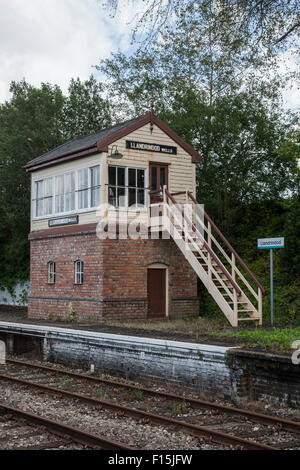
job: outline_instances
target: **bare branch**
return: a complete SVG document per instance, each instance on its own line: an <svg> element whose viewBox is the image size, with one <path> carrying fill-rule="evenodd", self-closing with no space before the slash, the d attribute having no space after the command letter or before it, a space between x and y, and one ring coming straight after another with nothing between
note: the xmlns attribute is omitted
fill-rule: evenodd
<svg viewBox="0 0 300 470"><path fill-rule="evenodd" d="M276 40L274 44L276 45L277 44L283 41L295 30L299 27L300 27L300 22L299 22L295 24L294 24L287 32L278 39Z"/></svg>

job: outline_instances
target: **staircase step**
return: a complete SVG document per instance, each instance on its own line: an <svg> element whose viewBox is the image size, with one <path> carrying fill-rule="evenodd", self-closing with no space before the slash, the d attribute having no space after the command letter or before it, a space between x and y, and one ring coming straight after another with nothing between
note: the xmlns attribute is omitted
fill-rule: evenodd
<svg viewBox="0 0 300 470"><path fill-rule="evenodd" d="M257 323L261 323L261 317L245 294L240 290L239 295L236 291L230 280L233 267L230 258L223 254L215 255L215 245L210 242L209 236L204 238L202 234L198 236L192 229L192 224L186 224L182 218L176 219L171 217L169 221L170 225L166 224L166 229L172 234L169 227L174 225L179 235L181 241L174 240L178 247L197 272L197 267L192 263L194 258L190 256L191 252L195 256L199 264L207 274L207 278L204 283L208 283L207 287L209 291L224 312L227 317L229 312L242 318L228 319L233 326L237 326L237 322L244 321L253 321ZM221 295L217 295L216 287ZM192 216L190 221L194 220ZM202 278L203 270L200 276ZM244 301L238 299L246 299ZM233 281L235 276L232 277Z"/></svg>
<svg viewBox="0 0 300 470"><path fill-rule="evenodd" d="M248 317L246 318L238 318L238 322L243 321L254 321L254 320L258 321L261 319L258 317Z"/></svg>
<svg viewBox="0 0 300 470"><path fill-rule="evenodd" d="M212 279L215 284L219 283L221 282L226 284L227 285L231 285L231 282L226 278L228 277L220 277L221 281L218 279L213 277Z"/></svg>
<svg viewBox="0 0 300 470"><path fill-rule="evenodd" d="M236 302L241 305L246 305L249 303L247 301L243 301L245 302L241 301ZM228 302L228 304L235 304L233 303L235 302L232 301Z"/></svg>
<svg viewBox="0 0 300 470"><path fill-rule="evenodd" d="M216 285L215 283L215 286L219 289L224 289L226 288L220 285ZM230 289L234 290L233 286L228 286L230 285L226 286L228 288L226 289Z"/></svg>

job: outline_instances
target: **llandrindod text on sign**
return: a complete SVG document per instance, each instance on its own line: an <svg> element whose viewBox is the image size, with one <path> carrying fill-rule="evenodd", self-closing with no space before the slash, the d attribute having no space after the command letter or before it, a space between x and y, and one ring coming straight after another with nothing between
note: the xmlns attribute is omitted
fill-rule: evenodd
<svg viewBox="0 0 300 470"><path fill-rule="evenodd" d="M258 239L258 249L269 249L280 248L284 248L284 238L282 237L278 237L276 238L270 238Z"/></svg>
<svg viewBox="0 0 300 470"><path fill-rule="evenodd" d="M147 143L143 142L131 141L126 140L126 147L127 149L144 151L161 153L165 153L175 155L177 154L177 148L172 146L157 144Z"/></svg>

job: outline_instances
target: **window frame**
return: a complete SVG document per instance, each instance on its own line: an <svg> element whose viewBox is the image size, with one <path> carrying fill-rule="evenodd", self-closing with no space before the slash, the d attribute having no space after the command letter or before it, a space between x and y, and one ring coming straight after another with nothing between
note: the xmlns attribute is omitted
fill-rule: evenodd
<svg viewBox="0 0 300 470"><path fill-rule="evenodd" d="M101 192L102 183L101 176L102 166L99 162L91 165L57 174L47 177L38 179L33 182L32 192L35 196L32 200L33 206L33 215L32 220L37 220L48 219L57 216L59 217L67 215L88 212L95 211L99 209L102 197ZM56 178L63 176L64 186L65 189L65 179L67 175L71 175L74 174L74 209L70 210L71 211L56 212ZM43 200L46 198L37 198L37 184L43 181L43 196L44 194L44 182L48 179L52 179L52 196L47 196L52 198L52 212L46 215L37 216L37 208L38 200ZM88 169L88 207L79 209L79 171L83 170ZM92 169L97 167L99 168L99 185L91 187ZM92 206L92 189L98 186L99 194L99 206ZM64 210L66 206L66 194L64 191Z"/></svg>
<svg viewBox="0 0 300 470"><path fill-rule="evenodd" d="M71 171L67 172L57 175L54 176L54 205L52 208L53 210L52 215L56 215L59 216L76 212L76 181L77 177L76 170ZM69 211L56 212L56 197L62 195L57 195L56 192L56 178L63 177L63 186L64 190L63 194L64 208L65 210L66 204L66 197L67 193L65 191L65 185L66 177L70 175L74 174L74 209L73 209Z"/></svg>
<svg viewBox="0 0 300 470"><path fill-rule="evenodd" d="M125 188L125 206L114 206L110 202L109 198L109 194L107 192L107 199L109 204L114 207L115 210L132 210L132 211L136 210L147 211L147 176L148 178L147 168L143 167L139 167L119 165L114 165L108 164L107 168L108 174L108 192L110 187L117 188ZM137 171L140 170L144 171L144 188L139 188L138 186L132 187L134 186L129 186L129 170L136 170L136 185L137 183ZM137 201L137 191L142 189L144 192L144 204L137 208L137 204L129 206L129 189L135 189L135 197ZM125 186L119 186L117 178L117 168L125 168ZM116 184L114 185L109 183L109 168L116 168Z"/></svg>
<svg viewBox="0 0 300 470"><path fill-rule="evenodd" d="M42 201L42 210L43 214L39 216L34 215L37 218L45 218L50 217L53 213L54 206L55 202L54 185L54 177L50 176L35 181L35 187L34 191L35 193L35 197L33 201L34 203L34 213L37 214L38 205L39 201ZM51 203L52 213L48 212L48 214L44 214L44 207L45 207L44 203L46 199L51 199L52 205ZM48 196L45 196L45 182L47 181L51 181L52 189L52 195ZM38 185L40 183L42 183L42 188L43 196L41 197L37 197Z"/></svg>
<svg viewBox="0 0 300 470"><path fill-rule="evenodd" d="M74 284L77 285L82 285L84 280L84 262L81 260L76 260L74 263ZM79 282L77 277L77 276L79 276ZM79 266L79 271L78 268L78 264Z"/></svg>
<svg viewBox="0 0 300 470"><path fill-rule="evenodd" d="M55 284L56 280L56 263L54 261L50 261L47 263L48 269L48 284L52 285ZM54 268L52 272L51 267L53 267Z"/></svg>

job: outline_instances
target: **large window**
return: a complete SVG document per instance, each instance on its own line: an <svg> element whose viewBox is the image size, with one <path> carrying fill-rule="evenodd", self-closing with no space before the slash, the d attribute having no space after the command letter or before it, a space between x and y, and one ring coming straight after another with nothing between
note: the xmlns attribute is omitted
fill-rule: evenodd
<svg viewBox="0 0 300 470"><path fill-rule="evenodd" d="M113 166L109 166L108 171L108 200L110 204L116 207L135 207L139 205L145 206L146 197L145 192L145 170L133 168Z"/></svg>
<svg viewBox="0 0 300 470"><path fill-rule="evenodd" d="M78 171L78 208L81 209L88 208L89 206L89 180L88 176L89 176L88 170L89 169L85 168Z"/></svg>
<svg viewBox="0 0 300 470"><path fill-rule="evenodd" d="M48 178L35 182L35 208L34 213L35 217L45 217L53 215L60 215L75 212L75 211L92 209L98 207L100 203L100 165L85 168Z"/></svg>
<svg viewBox="0 0 300 470"><path fill-rule="evenodd" d="M109 166L108 170L109 172L109 177L108 198L110 204L116 207L126 207L126 184L125 179L126 168L122 167L117 167Z"/></svg>
<svg viewBox="0 0 300 470"><path fill-rule="evenodd" d="M57 214L61 213L70 212L75 209L75 172L71 172L55 177L55 213Z"/></svg>
<svg viewBox="0 0 300 470"><path fill-rule="evenodd" d="M129 168L128 171L128 205L129 207L137 205L145 205L145 170L141 169L137 169Z"/></svg>
<svg viewBox="0 0 300 470"><path fill-rule="evenodd" d="M91 207L98 207L100 203L100 168L99 166L95 166L90 168L90 182L91 190L90 194L91 202Z"/></svg>
<svg viewBox="0 0 300 470"><path fill-rule="evenodd" d="M78 171L78 208L82 209L98 207L100 203L100 166L93 166L95 167L85 168Z"/></svg>
<svg viewBox="0 0 300 470"><path fill-rule="evenodd" d="M36 192L35 211L37 217L51 215L53 208L53 183L52 178L47 178L36 182Z"/></svg>

